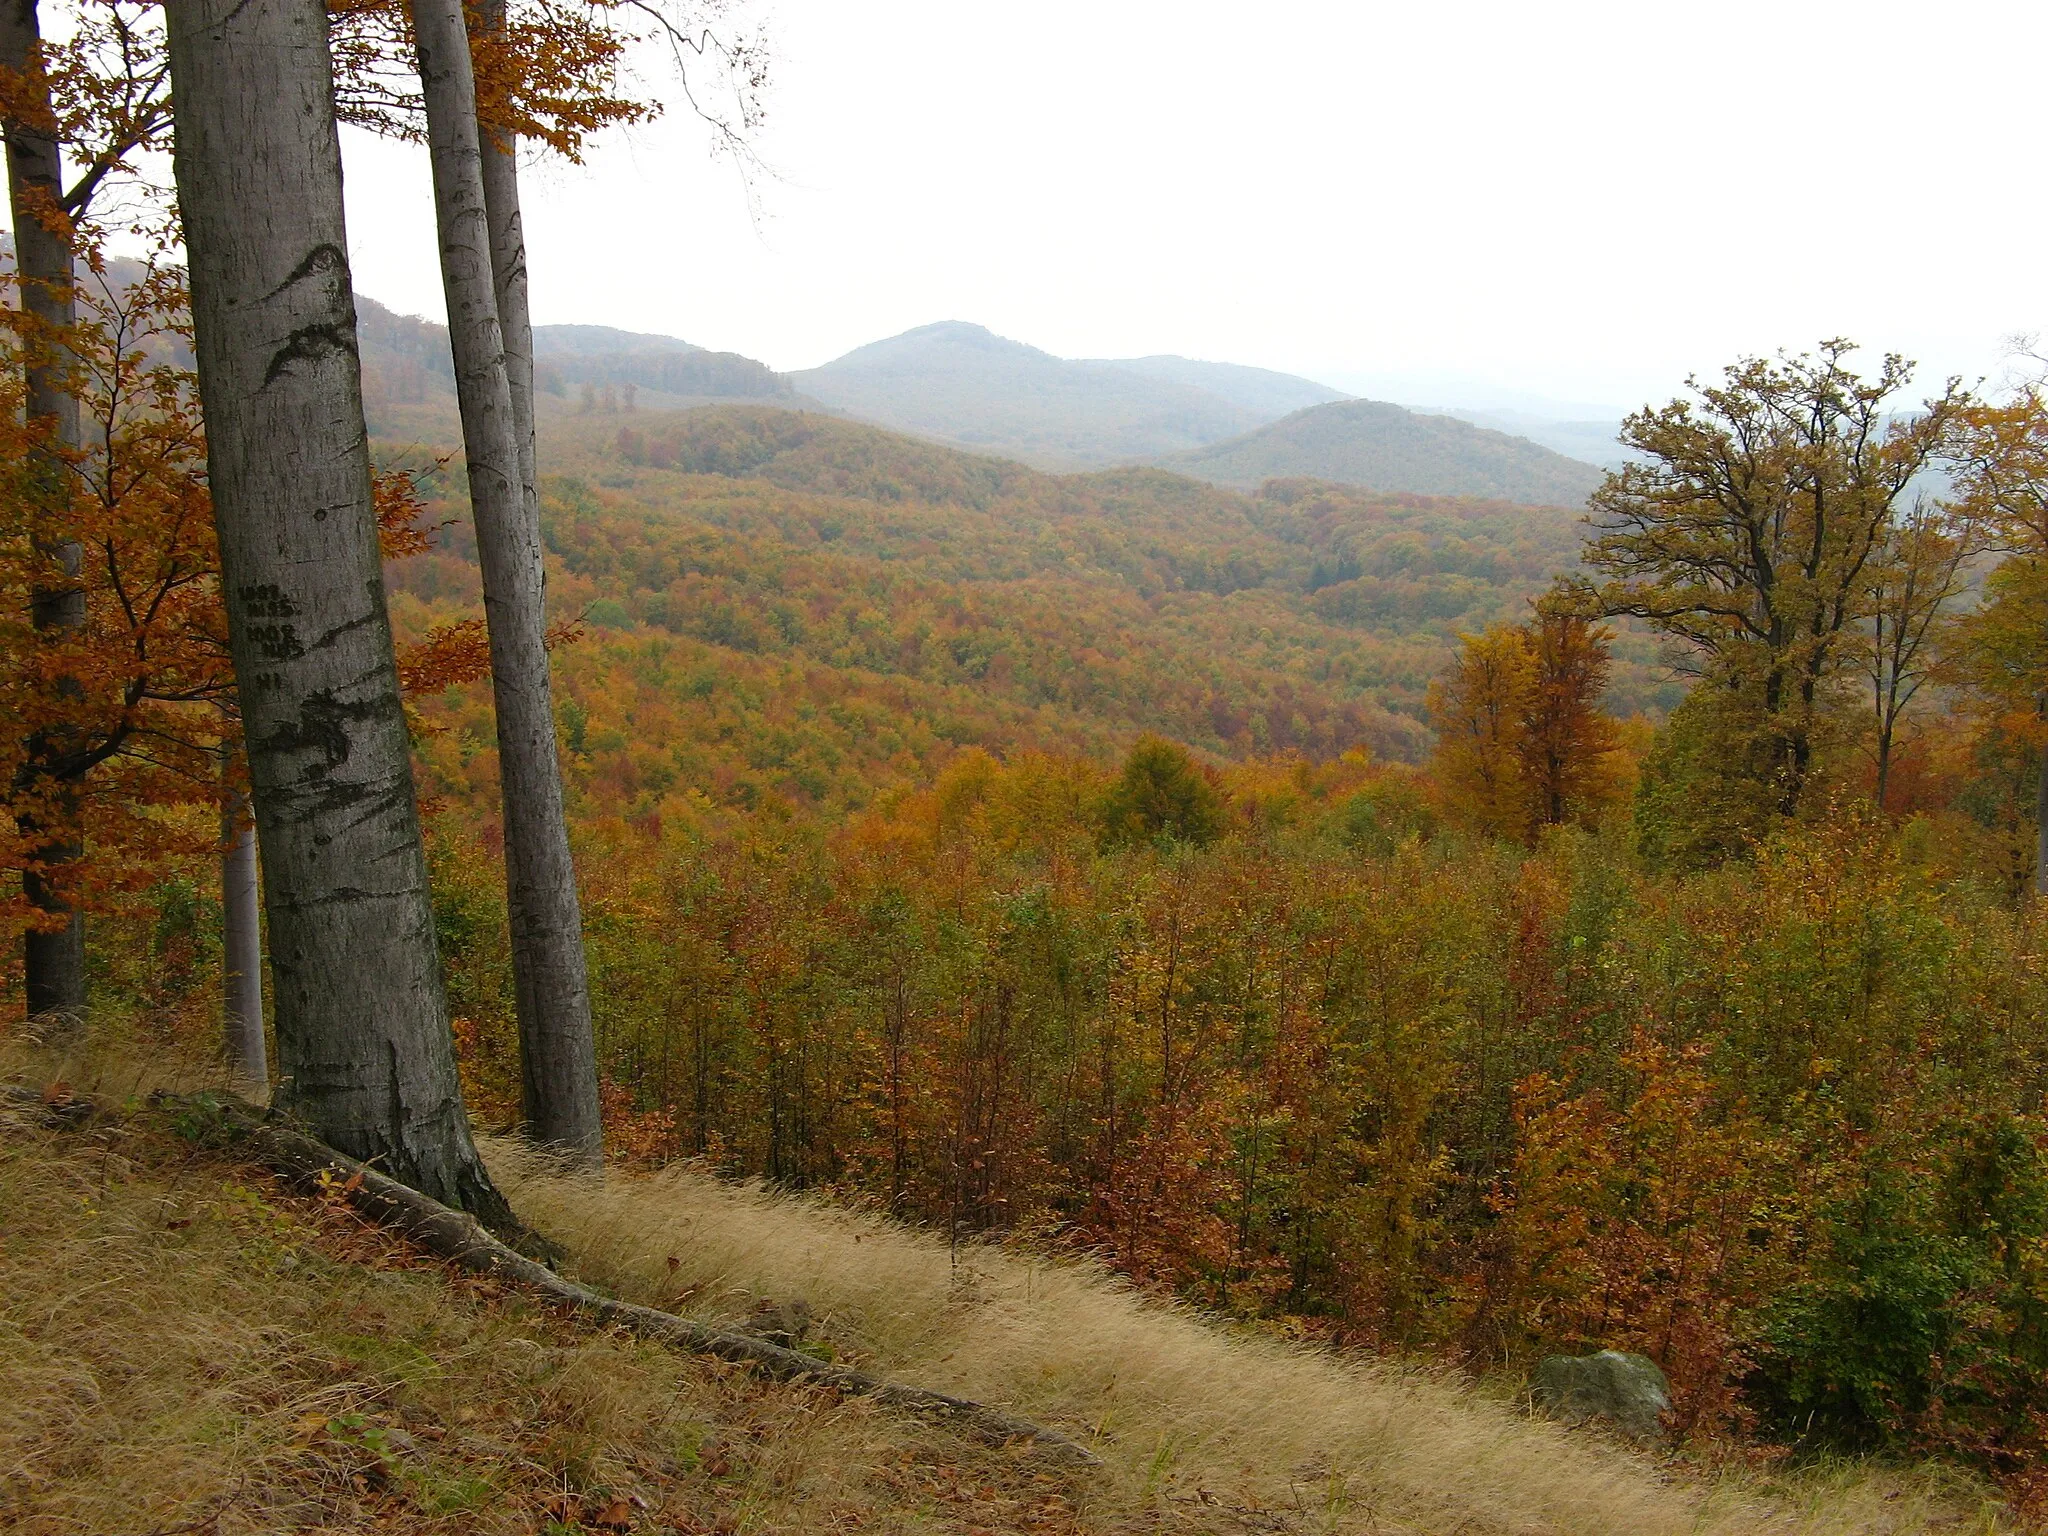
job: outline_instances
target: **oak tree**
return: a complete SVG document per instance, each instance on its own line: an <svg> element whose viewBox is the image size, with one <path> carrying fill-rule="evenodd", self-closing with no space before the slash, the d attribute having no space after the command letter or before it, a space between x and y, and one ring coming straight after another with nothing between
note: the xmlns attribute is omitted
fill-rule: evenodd
<svg viewBox="0 0 2048 1536"><path fill-rule="evenodd" d="M2048 895L2048 405L2036 390L2002 406L1982 405L1970 411L1955 494L1959 512L1975 522L1987 546L2005 557L1987 582L1989 601L1960 628L1952 658L1960 675L1985 696L2000 702L2032 739L2040 757L2036 789L2036 894Z"/></svg>
<svg viewBox="0 0 2048 1536"><path fill-rule="evenodd" d="M1736 362L1718 385L1693 384L1694 396L1629 416L1620 437L1635 459L1610 475L1591 499L1594 538L1584 558L1606 580L1587 595L1597 612L1638 617L1682 644L1706 684L1728 692L1752 721L1753 773L1767 779L1779 814L1797 810L1814 760L1819 728L1869 615L1873 573L1920 478L1949 449L1967 399L1958 380L1913 409L1899 399L1913 376L1909 363L1889 354L1871 379L1851 371L1852 344L1833 339L1811 354Z"/></svg>

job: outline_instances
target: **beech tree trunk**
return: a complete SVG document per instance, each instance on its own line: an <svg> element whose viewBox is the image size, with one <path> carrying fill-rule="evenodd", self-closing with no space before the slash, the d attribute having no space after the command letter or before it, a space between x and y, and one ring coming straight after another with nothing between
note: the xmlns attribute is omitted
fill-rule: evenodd
<svg viewBox="0 0 2048 1536"><path fill-rule="evenodd" d="M471 56L461 0L414 0L412 9L428 128L445 294L477 536L493 672L516 1008L521 1040L526 1133L531 1139L581 1162L596 1162L602 1151L595 1052L574 870L567 837L551 700L537 497L532 489L531 344L524 303L523 248L504 262L507 277L516 273L522 335L524 422L516 405L499 306L500 281L487 203Z"/></svg>
<svg viewBox="0 0 2048 1536"><path fill-rule="evenodd" d="M32 324L26 348L26 413L49 422L57 443L70 448L80 443L80 413L77 399L64 387L62 341L76 320L70 221L64 212L61 159L45 85L39 102L21 104L4 123L11 210L22 307ZM26 933L24 947L26 1005L30 1017L80 1018L86 1003L84 918L65 888L64 869L83 854L77 831L77 778L64 772L68 746L59 733L43 732L29 740L23 787L40 793L46 804L41 816L24 815L21 829L32 837L31 854L39 868L24 873L25 894L47 923ZM61 513L68 494L68 467L54 460L43 467L41 492L48 500L34 542L51 567L51 580L31 593L31 621L39 633L83 627L86 616L81 545L65 536ZM37 0L0 0L0 67L25 79L39 45Z"/></svg>
<svg viewBox="0 0 2048 1536"><path fill-rule="evenodd" d="M280 1079L274 1101L333 1144L433 1197L509 1227L512 1215L475 1153L462 1102L445 1004L376 534L346 238L326 13L321 0L172 0L167 8L176 111L175 173L187 244L211 483L268 910Z"/></svg>
<svg viewBox="0 0 2048 1536"><path fill-rule="evenodd" d="M484 195L489 226L491 258L524 499L537 542L539 525L536 434L534 411L534 352L529 300L529 282L517 169L517 139L484 132L480 144ZM506 0L486 0L480 9L485 27L501 32L506 24Z"/></svg>
<svg viewBox="0 0 2048 1536"><path fill-rule="evenodd" d="M267 1083L267 1057L264 1027L257 840L246 791L224 787L221 824L222 841L221 878L222 883L224 1040L228 1055L242 1076L254 1085Z"/></svg>

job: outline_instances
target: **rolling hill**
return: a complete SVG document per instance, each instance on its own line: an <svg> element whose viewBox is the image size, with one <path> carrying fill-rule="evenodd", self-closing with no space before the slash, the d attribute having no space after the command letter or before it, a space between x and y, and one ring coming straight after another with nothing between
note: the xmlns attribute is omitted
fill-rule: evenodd
<svg viewBox="0 0 2048 1536"><path fill-rule="evenodd" d="M1631 455L1618 442L1623 422L1617 417L1570 419L1541 416L1518 410L1444 407L1423 412L1451 416L1489 429L1524 438L1576 460L1606 468L1617 468L1629 461Z"/></svg>
<svg viewBox="0 0 2048 1536"><path fill-rule="evenodd" d="M1255 427L1272 413L1249 409L1207 388L1110 363L1067 360L964 322L941 322L865 345L819 368L791 375L794 387L836 409L897 430L917 433L949 444L1009 455L1042 468L1073 469L1146 459L1215 441Z"/></svg>
<svg viewBox="0 0 2048 1536"><path fill-rule="evenodd" d="M1601 472L1520 438L1389 404L1349 399L1326 385L1271 370L1164 355L1122 360L1069 360L963 322L941 322L863 346L819 368L783 375L741 354L714 352L673 337L591 325L539 326L535 331L537 406L541 417L659 411L726 401L770 403L846 415L953 447L1004 456L1053 473L1155 463L1195 478L1249 490L1270 478L1303 477L1385 490L1576 506ZM374 434L431 441L454 431L453 375L446 328L358 296L366 402Z"/></svg>
<svg viewBox="0 0 2048 1536"><path fill-rule="evenodd" d="M735 807L773 801L844 811L932 775L965 746L1114 755L1146 729L1174 737L1221 761L1289 751L1324 760L1363 745L1380 758L1415 761L1428 751L1425 692L1464 632L1524 615L1528 598L1575 564L1583 530L1568 509L1374 492L1309 481L1273 481L1251 495L1140 466L1058 476L814 412L735 404L675 412L552 417L541 424L550 605L585 617L590 639L559 654L557 674L578 745L565 764L575 804L629 817L687 813L677 795ZM453 482L441 480L444 548L392 566L393 615L407 636L476 611L476 565ZM489 766L489 689L479 685L422 707L445 730L423 745L432 793L463 801ZM1644 639L1623 637L1610 702L1622 712L1667 710L1675 698Z"/></svg>
<svg viewBox="0 0 2048 1536"><path fill-rule="evenodd" d="M1381 401L1345 400L1309 408L1231 439L1158 459L1164 467L1217 484L1249 489L1275 478L1307 477L1375 489L1431 495L1489 497L1529 504L1578 506L1601 481L1603 471L1527 441L1447 416L1424 416Z"/></svg>
<svg viewBox="0 0 2048 1536"><path fill-rule="evenodd" d="M1322 384L1269 370L1169 356L1085 361L1064 359L965 322L943 322L863 346L822 367L790 376L794 387L837 411L954 446L1007 455L1042 469L1061 471L1148 462L1215 483L1250 489L1272 478L1304 477L1386 491L1494 498L1532 504L1577 505L1599 481L1602 472L1521 438L1382 402L1353 400Z"/></svg>
<svg viewBox="0 0 2048 1536"><path fill-rule="evenodd" d="M736 353L715 352L676 338L589 325L549 325L534 328L537 408L543 416L594 408L609 388L614 410L629 385L640 408L661 409L716 400L791 400L789 381L757 361ZM446 326L395 311L360 293L356 297L366 408L375 435L439 438L455 430L453 364Z"/></svg>
<svg viewBox="0 0 2048 1536"><path fill-rule="evenodd" d="M1108 360L1105 365L1159 380L1205 390L1270 420L1304 408L1350 398L1344 392L1310 380L1272 370L1236 364L1201 361L1170 355L1157 355L1132 359Z"/></svg>

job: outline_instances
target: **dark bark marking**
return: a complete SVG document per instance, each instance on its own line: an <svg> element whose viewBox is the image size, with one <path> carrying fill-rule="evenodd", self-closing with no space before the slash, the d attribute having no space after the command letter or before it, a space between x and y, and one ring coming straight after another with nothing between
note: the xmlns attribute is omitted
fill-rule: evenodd
<svg viewBox="0 0 2048 1536"><path fill-rule="evenodd" d="M313 752L319 760L306 766L298 776L301 784L328 780L321 808L338 811L378 792L374 786L335 784L328 779L334 770L349 760L353 750L353 727L398 713L402 707L394 694L383 694L355 701L339 700L332 689L322 689L308 696L296 721L281 722L261 740L259 751L264 755Z"/></svg>
<svg viewBox="0 0 2048 1536"><path fill-rule="evenodd" d="M291 618L298 615L299 609L284 589L272 582L243 586L237 589L236 596L247 618Z"/></svg>
<svg viewBox="0 0 2048 1536"><path fill-rule="evenodd" d="M290 334L285 343L272 357L266 370L264 385L268 388L296 362L315 362L342 352L353 358L358 355L352 319L338 322L325 322L300 328Z"/></svg>
<svg viewBox="0 0 2048 1536"><path fill-rule="evenodd" d="M304 326L292 332L269 362L263 385L270 386L295 362L314 362L339 353L354 358L358 355L355 318L346 252L333 243L322 243L314 247L274 290L265 296L266 303L308 278L319 277L329 286L334 319Z"/></svg>
<svg viewBox="0 0 2048 1536"><path fill-rule="evenodd" d="M265 300L274 298L292 286L317 272L332 277L337 274L347 278L348 266L346 254L338 245L323 242L312 249L278 286L265 295Z"/></svg>
<svg viewBox="0 0 2048 1536"><path fill-rule="evenodd" d="M356 618L348 620L325 631L307 647L311 652L330 648L353 631L380 622L377 613L366 613Z"/></svg>

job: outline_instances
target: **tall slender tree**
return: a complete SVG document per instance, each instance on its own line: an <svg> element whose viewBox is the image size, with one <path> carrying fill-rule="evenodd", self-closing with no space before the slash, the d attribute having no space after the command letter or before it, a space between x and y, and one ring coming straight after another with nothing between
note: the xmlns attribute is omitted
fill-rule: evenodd
<svg viewBox="0 0 2048 1536"><path fill-rule="evenodd" d="M1945 619L1970 588L1970 561L1981 550L1982 534L1974 519L1933 498L1921 497L1894 521L1873 564L1866 604L1869 615L1867 646L1862 659L1870 690L1875 804L1884 808L1902 732L1910 710L1933 674Z"/></svg>
<svg viewBox="0 0 2048 1536"><path fill-rule="evenodd" d="M176 106L175 170L189 256L195 327L229 629L249 757L271 939L280 1080L277 1101L342 1150L379 1164L415 1188L504 1226L512 1218L470 1141L447 1019L378 544L346 241L327 16L321 0L173 0L168 16Z"/></svg>
<svg viewBox="0 0 2048 1536"><path fill-rule="evenodd" d="M530 330L523 374L524 424L515 408L500 318L470 47L461 0L414 0L413 15L433 172L441 259L489 636L499 752L510 924L527 1132L531 1138L586 1162L602 1156L595 1055L579 909L559 776L546 644L542 550L533 475ZM523 249L506 264L523 269Z"/></svg>
<svg viewBox="0 0 2048 1536"><path fill-rule="evenodd" d="M34 543L47 572L30 599L35 630L45 634L79 630L86 620L82 546L69 532L64 512L69 496L67 455L80 441L80 405L68 379L66 344L77 324L70 214L65 204L57 124L50 100L36 0L0 0L0 63L8 88L4 127L26 368L26 411L31 421L44 421L50 445L34 489L40 515ZM25 934L25 990L29 1015L76 1017L86 1004L84 915L65 877L79 857L76 794L61 772L71 745L61 731L45 731L31 739L22 772L26 781L48 781L52 790L41 813L30 812L31 851L24 876L25 892L39 919ZM51 685L64 691L68 681L60 676Z"/></svg>
<svg viewBox="0 0 2048 1536"><path fill-rule="evenodd" d="M533 340L529 298L529 282L517 164L518 135L511 127L486 128L480 142L483 189L488 218L491 261L524 495L534 526L538 526L537 450L533 400L534 374ZM478 10L484 31L503 47L508 25L506 0L485 0Z"/></svg>

